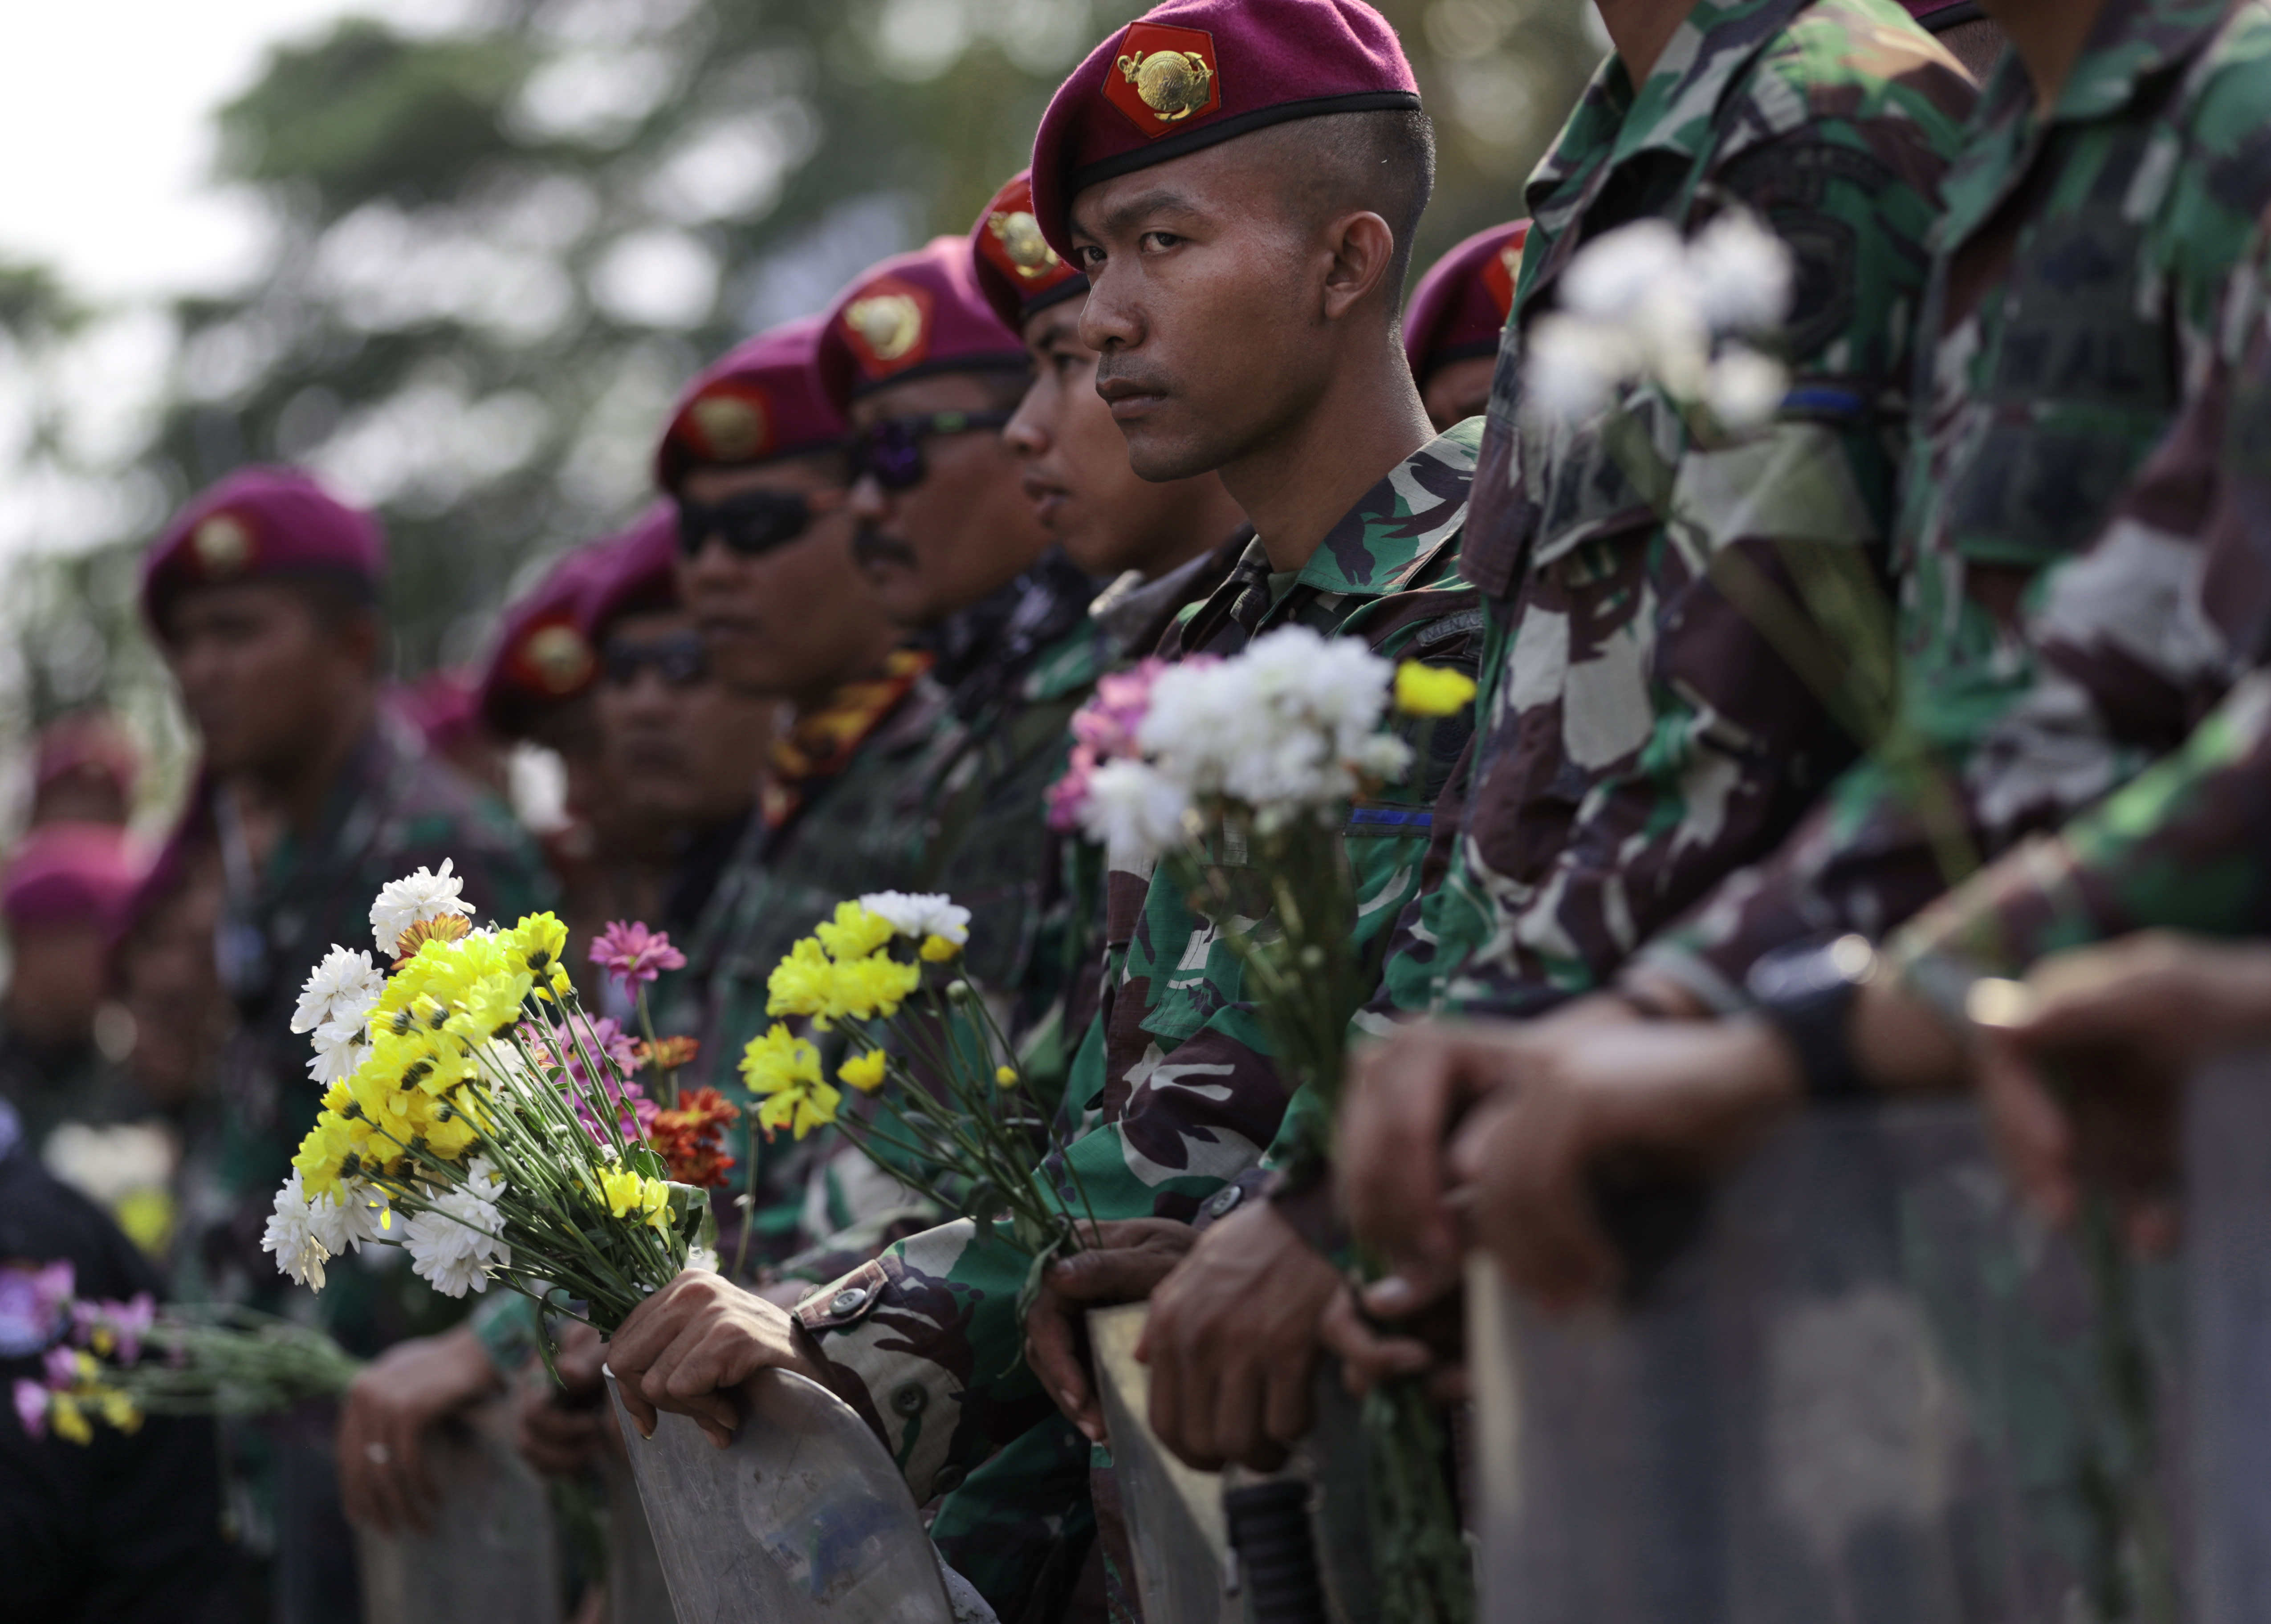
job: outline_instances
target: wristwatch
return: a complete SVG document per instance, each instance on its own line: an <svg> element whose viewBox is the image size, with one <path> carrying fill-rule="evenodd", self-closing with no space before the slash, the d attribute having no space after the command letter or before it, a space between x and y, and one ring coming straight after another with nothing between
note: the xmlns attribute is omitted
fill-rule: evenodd
<svg viewBox="0 0 2271 1624"><path fill-rule="evenodd" d="M1761 1014L1781 1032L1793 1049L1808 1098L1825 1101L1854 1100L1871 1092L1853 1051L1850 1027L1852 1006L1858 991L1876 975L1880 960L1874 946L1863 936L1850 932L1828 941L1800 944L1771 952L1754 963L1746 981Z"/></svg>

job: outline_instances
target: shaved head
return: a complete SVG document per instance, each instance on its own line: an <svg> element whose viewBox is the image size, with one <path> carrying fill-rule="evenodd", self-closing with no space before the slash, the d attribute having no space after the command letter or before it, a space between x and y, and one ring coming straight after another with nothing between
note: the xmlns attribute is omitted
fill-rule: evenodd
<svg viewBox="0 0 2271 1624"><path fill-rule="evenodd" d="M1388 223L1395 237L1395 255L1388 279L1393 306L1400 311L1400 292L1408 278L1413 238L1435 183L1435 148L1431 120L1425 112L1415 109L1336 114L1292 121L1245 137L1281 181L1281 196L1289 216L1305 229L1358 211L1376 213Z"/></svg>

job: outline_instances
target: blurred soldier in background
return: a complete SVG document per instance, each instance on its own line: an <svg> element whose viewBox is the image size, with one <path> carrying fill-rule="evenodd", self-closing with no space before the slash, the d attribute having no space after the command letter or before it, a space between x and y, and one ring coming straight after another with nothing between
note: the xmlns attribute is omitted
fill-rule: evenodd
<svg viewBox="0 0 2271 1624"><path fill-rule="evenodd" d="M63 716L41 730L35 747L30 827L55 821L124 825L130 819L140 772L140 752L112 717L100 711L81 711Z"/></svg>
<svg viewBox="0 0 2271 1624"><path fill-rule="evenodd" d="M204 759L183 820L218 850L224 886L217 950L220 983L240 1020L219 1069L219 1122L190 1148L185 1183L185 1294L224 1301L272 1301L281 1295L272 1263L259 1249L268 1212L317 1100L291 1014L304 978L332 945L367 945L370 899L388 879L449 864L478 916L510 920L540 903L547 889L533 850L502 805L427 755L413 731L379 705L381 538L376 524L295 471L253 469L232 476L177 515L147 557L142 603L200 742ZM306 1418L258 1429L276 1467L257 1478L274 1532L276 1601L282 1619L339 1619L354 1591L352 1554L329 1460L329 1426ZM327 1330L365 1357L406 1336L436 1329L463 1314L381 1249L340 1268L316 1304Z"/></svg>
<svg viewBox="0 0 2271 1624"><path fill-rule="evenodd" d="M23 1133L36 1153L60 1123L115 1122L145 1114L126 1071L97 1044L96 1021L108 990L108 945L141 879L141 864L122 827L108 823L52 823L35 827L11 854L0 875L0 917L6 924L10 960L8 988L0 999L0 1094L17 1108Z"/></svg>
<svg viewBox="0 0 2271 1624"><path fill-rule="evenodd" d="M435 671L410 684L394 686L385 699L420 733L429 753L447 762L468 780L503 799L510 795L508 744L482 717L475 679L458 671Z"/></svg>
<svg viewBox="0 0 2271 1624"><path fill-rule="evenodd" d="M1530 222L1520 220L1485 229L1464 240L1428 269L1414 288L1404 316L1404 346L1432 423L1440 432L1465 419L1481 415L1487 406L1501 330L1510 311Z"/></svg>

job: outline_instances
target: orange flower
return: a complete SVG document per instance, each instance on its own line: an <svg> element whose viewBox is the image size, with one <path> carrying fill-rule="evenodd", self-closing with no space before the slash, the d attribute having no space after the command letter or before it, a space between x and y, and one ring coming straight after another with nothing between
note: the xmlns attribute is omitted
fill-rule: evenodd
<svg viewBox="0 0 2271 1624"><path fill-rule="evenodd" d="M644 1040L637 1040L633 1044L634 1057L641 1067L652 1066L664 1072L674 1071L692 1063L700 1052L700 1039L689 1035L675 1035L660 1039L651 1044Z"/></svg>
<svg viewBox="0 0 2271 1624"><path fill-rule="evenodd" d="M727 1174L736 1164L736 1159L725 1153L726 1131L741 1116L740 1109L714 1089L704 1087L683 1095L676 1108L658 1112L648 1126L648 1138L668 1164L672 1180L705 1189L724 1184Z"/></svg>

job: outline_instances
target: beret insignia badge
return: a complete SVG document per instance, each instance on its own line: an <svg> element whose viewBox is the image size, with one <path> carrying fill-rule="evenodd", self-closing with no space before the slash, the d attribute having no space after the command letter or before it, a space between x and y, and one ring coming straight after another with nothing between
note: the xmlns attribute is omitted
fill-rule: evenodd
<svg viewBox="0 0 2271 1624"><path fill-rule="evenodd" d="M693 429L708 460L728 463L748 461L760 455L767 445L770 424L761 400L744 393L719 392L705 395L693 402L688 410Z"/></svg>
<svg viewBox="0 0 2271 1624"><path fill-rule="evenodd" d="M223 512L211 515L198 523L190 536L190 545L201 572L210 581L225 581L242 575L251 562L253 542L251 534L240 520Z"/></svg>
<svg viewBox="0 0 2271 1624"><path fill-rule="evenodd" d="M596 663L588 642L574 627L556 623L540 627L528 634L522 644L523 660L534 686L555 698L577 691L592 672Z"/></svg>
<svg viewBox="0 0 2271 1624"><path fill-rule="evenodd" d="M1113 70L1107 71L1104 94L1147 135L1158 136L1192 119L1219 110L1221 100L1218 64L1211 35L1204 31L1137 23L1127 29Z"/></svg>
<svg viewBox="0 0 2271 1624"><path fill-rule="evenodd" d="M1063 263L1044 240L1035 216L1028 211L996 211L988 217L987 226L992 236L1000 243L1016 274L1024 280L1041 278Z"/></svg>
<svg viewBox="0 0 2271 1624"><path fill-rule="evenodd" d="M921 362L929 352L931 296L928 291L888 276L878 278L845 308L841 320L845 337L864 373L870 378L881 378Z"/></svg>

